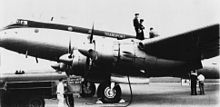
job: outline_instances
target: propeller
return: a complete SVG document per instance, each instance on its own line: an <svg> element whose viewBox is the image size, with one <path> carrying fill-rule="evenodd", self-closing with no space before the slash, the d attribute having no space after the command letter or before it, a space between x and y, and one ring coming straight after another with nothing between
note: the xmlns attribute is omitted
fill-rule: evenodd
<svg viewBox="0 0 220 107"><path fill-rule="evenodd" d="M71 45L72 47L71 42L71 38L70 36L69 41L68 54L69 54L68 58L73 58L72 56L73 52L72 49Z"/></svg>
<svg viewBox="0 0 220 107"><path fill-rule="evenodd" d="M58 59L63 63L59 63L59 66L53 66L51 67L59 71L60 70L64 70L64 68L67 75L68 77L70 72L68 68L70 67L68 66L71 65L73 61L74 56L73 55L74 51L73 53L71 41L71 37L69 37L68 52L68 54L65 54L63 55Z"/></svg>
<svg viewBox="0 0 220 107"><path fill-rule="evenodd" d="M64 62L70 65L71 65L71 64L73 60L73 56L74 58L73 53L74 53L72 49L71 38L69 38L68 52L68 53L63 55L59 57L59 60L60 62Z"/></svg>
<svg viewBox="0 0 220 107"><path fill-rule="evenodd" d="M89 49L89 51L84 52L86 51L82 52L81 53L88 57L86 59L87 70L85 71L88 71L84 73L84 77L87 78L88 75L90 70L91 70L91 69L93 65L93 58L90 52L94 50L93 49ZM93 42L94 31L94 23L93 23L90 35L89 42L91 45L94 41Z"/></svg>
<svg viewBox="0 0 220 107"><path fill-rule="evenodd" d="M68 64L71 65L74 59L74 51L76 50L72 49L71 38L70 36L69 40L68 49L68 54L62 55L59 59L59 60ZM88 70L90 70L91 67L93 62L92 63L93 58L91 57L89 56L91 55L86 55L87 57L86 62L88 66ZM92 44L93 42L94 28L94 23L91 30L91 33L89 39L89 44ZM77 55L77 52L76 53Z"/></svg>
<svg viewBox="0 0 220 107"><path fill-rule="evenodd" d="M91 30L90 39L90 45L93 41L94 29L94 23Z"/></svg>
<svg viewBox="0 0 220 107"><path fill-rule="evenodd" d="M93 65L93 61L97 59L97 52L93 49L95 49L95 47L93 48L89 48L89 51L87 46L86 48L85 46L85 49L76 49L78 50L72 49L71 38L69 39L68 50L68 54L65 54L63 55L59 58L60 62L61 62L66 65L67 69L68 68L68 64L69 65L77 69L80 69L82 67L83 63L86 64L86 69L88 70L85 70L84 74L85 80L87 77L90 70L91 72L91 69ZM95 45L95 43L93 39L94 33L94 23L93 25L90 33L90 37L88 38L89 42L88 44L91 45ZM83 57L84 55L85 61L84 63ZM53 66L53 68L58 68L55 66ZM65 72L69 73L68 71Z"/></svg>

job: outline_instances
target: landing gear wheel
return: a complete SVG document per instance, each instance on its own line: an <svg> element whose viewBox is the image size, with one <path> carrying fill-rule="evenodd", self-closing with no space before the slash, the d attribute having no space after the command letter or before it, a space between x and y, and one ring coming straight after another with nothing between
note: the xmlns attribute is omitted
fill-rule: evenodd
<svg viewBox="0 0 220 107"><path fill-rule="evenodd" d="M103 103L118 103L121 99L121 89L119 85L115 85L111 90L110 84L102 83L101 83L98 88L97 94L98 98L100 98Z"/></svg>
<svg viewBox="0 0 220 107"><path fill-rule="evenodd" d="M36 98L30 98L29 102L28 103L28 107L45 107L45 103L44 99L43 99L39 97L34 97Z"/></svg>
<svg viewBox="0 0 220 107"><path fill-rule="evenodd" d="M82 84L82 88L81 86L82 90L82 94L81 92L80 95L82 97L93 97L96 91L96 88L94 83L86 81L83 81Z"/></svg>

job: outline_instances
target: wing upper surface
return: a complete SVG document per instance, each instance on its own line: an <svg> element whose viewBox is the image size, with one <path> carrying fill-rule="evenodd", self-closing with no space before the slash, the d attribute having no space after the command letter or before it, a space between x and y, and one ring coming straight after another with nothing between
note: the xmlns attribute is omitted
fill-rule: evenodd
<svg viewBox="0 0 220 107"><path fill-rule="evenodd" d="M141 44L143 46L143 50L148 54L161 58L186 61L191 61L206 59L219 55L220 40L219 33L219 24L214 24L216 25L213 25L202 28L188 32L168 37L160 37L142 41Z"/></svg>

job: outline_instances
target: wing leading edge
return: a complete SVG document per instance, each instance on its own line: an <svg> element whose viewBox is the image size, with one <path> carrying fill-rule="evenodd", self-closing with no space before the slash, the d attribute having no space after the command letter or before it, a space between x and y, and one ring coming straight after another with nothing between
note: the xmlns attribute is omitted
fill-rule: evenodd
<svg viewBox="0 0 220 107"><path fill-rule="evenodd" d="M188 32L168 37L164 38L159 38L161 37L151 39L149 40L144 40L139 44L141 45L143 50L148 54L161 58L176 60L185 61L192 61L192 62L217 56L220 52L220 39L219 30L220 32L219 24L214 24L216 25L213 25L202 28Z"/></svg>

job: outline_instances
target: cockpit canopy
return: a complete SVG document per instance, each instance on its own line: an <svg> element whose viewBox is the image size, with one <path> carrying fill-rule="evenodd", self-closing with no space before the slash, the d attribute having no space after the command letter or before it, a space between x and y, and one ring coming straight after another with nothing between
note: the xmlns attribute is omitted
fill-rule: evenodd
<svg viewBox="0 0 220 107"><path fill-rule="evenodd" d="M16 24L23 25L28 25L28 21L26 20L21 19L17 19Z"/></svg>

